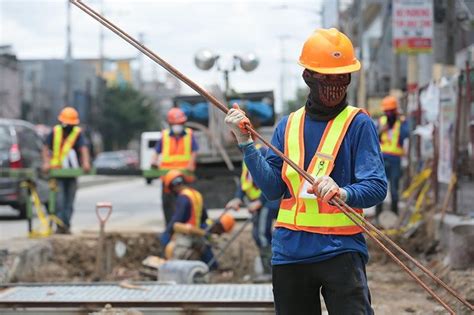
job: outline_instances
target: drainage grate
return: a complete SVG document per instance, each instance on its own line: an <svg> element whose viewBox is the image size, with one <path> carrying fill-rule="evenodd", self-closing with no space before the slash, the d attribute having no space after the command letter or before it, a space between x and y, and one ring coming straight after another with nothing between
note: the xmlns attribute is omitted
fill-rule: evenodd
<svg viewBox="0 0 474 315"><path fill-rule="evenodd" d="M140 289L133 289L123 288L116 284L73 284L69 285L46 285L18 286L10 287L0 292L0 304L29 302L42 303L86 303L107 301L111 303L118 302L125 302L137 303L141 302L168 303L232 303L273 303L273 298L271 285L235 284L187 285L153 284L139 284Z"/></svg>

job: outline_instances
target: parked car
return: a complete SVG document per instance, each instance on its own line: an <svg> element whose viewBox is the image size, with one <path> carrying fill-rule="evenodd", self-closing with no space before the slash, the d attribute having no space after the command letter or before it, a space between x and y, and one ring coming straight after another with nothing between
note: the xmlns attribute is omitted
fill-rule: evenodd
<svg viewBox="0 0 474 315"><path fill-rule="evenodd" d="M135 162L130 159L129 156L122 151L114 151L112 152L103 152L98 154L94 162L94 167L98 170L125 170L136 169L138 162Z"/></svg>
<svg viewBox="0 0 474 315"><path fill-rule="evenodd" d="M48 199L48 187L47 176L41 173L42 159L41 153L43 144L41 137L36 133L34 125L22 120L6 119L0 119L0 168L14 169L29 168L34 170L36 187L40 198L43 203L46 203ZM20 186L21 180L17 178L5 177L0 177L0 205L8 205L19 211L20 217L24 218L26 215L26 198L28 197Z"/></svg>
<svg viewBox="0 0 474 315"><path fill-rule="evenodd" d="M137 152L133 150L124 150L120 151L116 151L124 155L127 166L132 169L139 169L140 164L139 157Z"/></svg>

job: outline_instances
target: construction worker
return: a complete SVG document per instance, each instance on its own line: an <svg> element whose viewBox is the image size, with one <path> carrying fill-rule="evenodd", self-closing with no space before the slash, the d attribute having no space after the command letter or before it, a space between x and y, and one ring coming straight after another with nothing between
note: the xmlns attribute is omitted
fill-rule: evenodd
<svg viewBox="0 0 474 315"><path fill-rule="evenodd" d="M298 63L304 67L303 78L310 91L306 102L301 108L280 120L272 137L272 144L288 157L315 177L315 184L311 185L269 148L265 158L256 147L245 127L249 121L236 103L225 118L226 122L237 138L244 155L244 160L254 180L268 199L275 200L282 198L272 239L272 279L275 304L277 314L321 314L319 292L323 295L329 314L373 314L365 269L368 258L367 246L361 229L335 206L331 205L331 199L336 195L361 214L362 209L380 203L385 197L387 188L382 157L375 126L370 117L363 110L347 105L347 89L351 79L351 73L359 70L361 66L355 56L352 44L348 37L336 29L317 29L304 44Z"/></svg>
<svg viewBox="0 0 474 315"><path fill-rule="evenodd" d="M272 226L277 214L279 207L279 200L273 201L269 201L254 182L244 161L242 164L242 171L240 179L240 184L237 188L235 197L227 203L226 208L238 210L248 200L247 207L252 216L253 229L252 230L252 235L259 250L263 269L263 275L255 279L255 281L265 281L271 279L271 248ZM257 143L256 147L264 157L266 154L267 148Z"/></svg>
<svg viewBox="0 0 474 315"><path fill-rule="evenodd" d="M160 241L162 248L166 248L172 237L174 232L174 223L186 223L191 225L196 228L204 228L207 226L206 221L208 218L207 212L203 204L203 199L201 193L196 190L191 188L186 185L184 176L182 172L178 170L170 170L163 178L163 183L165 191L176 196L176 204L173 215L164 232L160 237ZM188 248L193 248L200 252L200 259L206 263L210 262L213 258L211 247L204 243L202 238L181 238L181 244L177 240L177 245ZM210 268L216 268L218 264L214 263ZM179 257L183 259L184 257Z"/></svg>
<svg viewBox="0 0 474 315"><path fill-rule="evenodd" d="M380 117L378 124L378 128L380 144L383 155L385 167L385 170L390 187L391 199L391 211L396 214L398 214L398 200L399 182L401 175L401 159L404 154L403 143L405 139L407 139L409 134L408 125L403 116L400 116L398 112L398 100L393 96L387 96L382 101L381 105L384 115ZM383 210L383 203L379 203L376 208L376 221Z"/></svg>
<svg viewBox="0 0 474 315"><path fill-rule="evenodd" d="M155 148L155 154L152 159L152 167L168 170L176 169L181 170L187 170L194 173L196 166L196 157L198 149L198 144L193 134L192 129L183 127L188 118L180 108L171 108L167 115L167 120L169 124L169 128L163 130L161 139L157 141ZM174 206L174 199L171 194L166 193L163 184L162 195L162 204L165 220L165 226L169 223L173 214L172 210Z"/></svg>
<svg viewBox="0 0 474 315"><path fill-rule="evenodd" d="M85 173L89 172L91 168L87 144L79 126L80 121L78 112L73 107L65 107L60 113L58 117L60 124L56 125L51 133L46 138L45 144L42 151L43 159L43 171L47 172L51 169L82 168ZM56 179L58 191L57 196L57 217L62 221L63 225L58 225L56 232L60 234L70 234L70 225L77 186L77 178L72 177L70 178L60 178Z"/></svg>

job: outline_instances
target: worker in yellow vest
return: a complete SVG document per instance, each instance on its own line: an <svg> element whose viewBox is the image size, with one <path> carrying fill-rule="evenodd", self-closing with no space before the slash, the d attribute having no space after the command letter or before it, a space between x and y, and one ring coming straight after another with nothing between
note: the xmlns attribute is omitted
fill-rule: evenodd
<svg viewBox="0 0 474 315"><path fill-rule="evenodd" d="M199 147L191 128L186 128L184 125L187 120L185 113L179 108L174 107L168 112L167 117L169 128L163 129L161 139L157 141L155 148L155 154L152 159L152 167L167 170L177 169L178 170L187 170L194 173L196 166L196 158ZM162 186L162 204L166 226L169 223L173 214L174 200L173 195L165 192L164 186Z"/></svg>
<svg viewBox="0 0 474 315"><path fill-rule="evenodd" d="M361 229L336 207L330 204L332 199L336 195L361 214L362 209L376 205L385 198L387 187L382 156L375 125L366 112L347 103L347 89L351 79L351 73L359 70L361 65L355 56L352 44L348 37L336 29L317 29L304 44L298 63L304 67L303 79L310 89L306 103L299 109L279 121L270 142L288 157L315 177L314 187L270 149L265 156L260 153L246 129L248 119L236 103L226 116L226 122L237 138L244 155L244 160L255 182L269 200L281 200L272 240L272 281L276 313L280 315L299 314L321 314L319 294L323 295L329 314L373 314L365 269L368 258L367 246Z"/></svg>
<svg viewBox="0 0 474 315"><path fill-rule="evenodd" d="M263 274L256 276L254 282L268 282L271 278L271 249L272 231L273 223L276 218L279 206L279 200L273 201L268 200L255 183L244 161L242 164L242 171L240 179L240 184L237 188L234 198L227 203L226 208L231 209L239 210L242 205L246 202L248 211L251 213L253 226L252 231L253 238L259 250L263 270ZM257 143L256 148L260 151L262 155L266 155L268 148Z"/></svg>
<svg viewBox="0 0 474 315"><path fill-rule="evenodd" d="M65 107L60 113L58 117L60 124L56 125L53 130L47 137L42 151L43 159L43 171L47 172L51 169L78 168L82 168L85 172L89 172L91 167L90 164L89 153L86 141L81 132L81 128L78 126L80 122L78 113L73 107ZM73 177L69 178L60 178L56 179L58 188L57 199L57 216L65 225L57 227L57 233L62 234L69 234L75 196L77 188L77 179Z"/></svg>
<svg viewBox="0 0 474 315"><path fill-rule="evenodd" d="M401 160L404 155L404 151L403 146L404 140L408 138L409 134L408 125L404 117L399 114L398 109L398 100L393 96L387 96L382 101L381 106L384 113L380 118L378 122L378 128L380 144L384 159L385 170L390 189L391 201L391 211L398 215L399 186L399 182L401 175ZM376 222L383 209L383 202L376 206Z"/></svg>
<svg viewBox="0 0 474 315"><path fill-rule="evenodd" d="M200 192L186 185L183 173L178 170L170 170L163 178L163 183L167 193L170 193L176 196L176 206L174 210L173 215L165 230L161 235L160 242L163 249L168 245L173 235L175 223L186 223L198 228L206 228L208 216L203 202L203 198ZM206 263L210 262L214 257L210 246L204 243L202 238L191 238L187 239L181 239L185 242L192 242L182 247L198 249L200 253L200 259ZM211 268L214 269L218 266L215 261Z"/></svg>

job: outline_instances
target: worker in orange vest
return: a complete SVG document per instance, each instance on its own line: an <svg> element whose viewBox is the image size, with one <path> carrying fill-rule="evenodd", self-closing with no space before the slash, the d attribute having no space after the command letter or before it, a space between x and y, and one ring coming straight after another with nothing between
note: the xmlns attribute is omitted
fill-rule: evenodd
<svg viewBox="0 0 474 315"><path fill-rule="evenodd" d="M170 128L163 129L161 139L157 141L155 148L155 154L152 159L152 167L167 170L171 170L175 169L182 170L187 170L194 173L196 166L196 157L198 149L198 144L191 128L185 128L184 124L187 120L185 113L179 108L170 108L170 110L167 115L167 120ZM166 226L169 223L173 214L172 211L174 204L174 198L172 194L166 193L163 184L162 189L162 204Z"/></svg>
<svg viewBox="0 0 474 315"><path fill-rule="evenodd" d="M86 141L79 126L80 121L78 112L73 107L65 107L60 113L58 117L60 124L56 125L53 130L47 137L42 151L43 159L43 171L47 173L50 169L81 168L86 172L90 172L90 167L89 152ZM58 189L57 200L57 216L63 223L63 225L58 225L56 232L60 234L70 234L70 223L73 212L74 201L77 188L77 180L74 176L70 178L59 178L56 180Z"/></svg>
<svg viewBox="0 0 474 315"><path fill-rule="evenodd" d="M387 96L382 101L381 105L384 115L380 117L378 124L378 128L380 144L384 160L385 170L389 184L391 196L391 211L398 215L399 186L399 182L401 175L401 160L404 155L403 142L409 135L408 125L404 117L399 114L398 109L398 100L393 96ZM383 209L383 202L376 206L376 222Z"/></svg>
<svg viewBox="0 0 474 315"><path fill-rule="evenodd" d="M306 103L296 111L282 118L276 127L271 142L290 159L315 177L313 187L270 148L264 157L256 147L245 126L250 122L236 103L227 115L225 121L236 136L244 156L244 160L255 182L269 201L282 198L272 238L272 281L276 313L280 315L301 314L321 314L320 293L323 295L329 314L373 314L365 269L368 258L368 251L362 229L330 202L336 195L361 214L362 209L376 205L385 198L387 186L382 157L375 124L364 110L348 105L347 100L347 89L351 80L351 73L359 70L361 65L355 56L352 44L348 37L336 29L317 29L304 43L298 63L304 67L302 78L310 89Z"/></svg>
<svg viewBox="0 0 474 315"><path fill-rule="evenodd" d="M187 186L185 180L183 173L178 170L170 170L163 178L163 183L167 193L170 193L176 196L176 205L171 219L166 228L165 232L161 234L160 241L163 250L167 246L173 236L175 223L186 223L196 228L206 228L208 217L207 211L204 205L201 193L194 189ZM200 259L206 263L210 262L214 257L210 246L204 243L202 238L196 237L192 238L182 238L181 241L190 244L181 244L182 247L197 249L200 253ZM232 228L233 223L225 221L223 225L232 224L232 226L224 226L225 229ZM214 263L210 268L216 268L218 263ZM178 241L176 245L180 245ZM179 257L183 259L186 257Z"/></svg>

